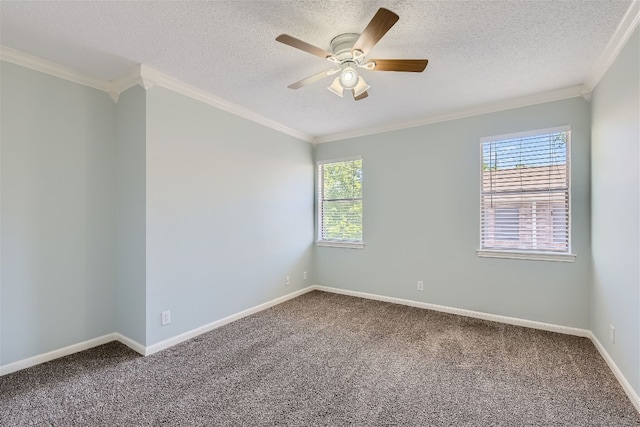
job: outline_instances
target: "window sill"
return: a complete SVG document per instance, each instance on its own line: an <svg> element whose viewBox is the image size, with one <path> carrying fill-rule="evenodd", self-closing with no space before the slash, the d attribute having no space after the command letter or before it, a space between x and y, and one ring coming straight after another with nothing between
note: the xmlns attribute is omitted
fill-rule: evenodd
<svg viewBox="0 0 640 427"><path fill-rule="evenodd" d="M364 249L364 243L360 242L351 242L329 241L316 241L316 245L319 247L334 247L338 248L359 249Z"/></svg>
<svg viewBox="0 0 640 427"><path fill-rule="evenodd" d="M526 260L549 261L574 263L576 256L575 254L553 253L530 252L522 251L509 251L493 250L479 249L476 250L478 257L491 258L517 259Z"/></svg>

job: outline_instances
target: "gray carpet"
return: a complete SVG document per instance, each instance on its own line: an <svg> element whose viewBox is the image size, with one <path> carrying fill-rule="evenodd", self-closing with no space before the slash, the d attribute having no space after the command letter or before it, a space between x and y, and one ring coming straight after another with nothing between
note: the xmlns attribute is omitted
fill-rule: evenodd
<svg viewBox="0 0 640 427"><path fill-rule="evenodd" d="M146 358L115 342L11 374L0 378L0 425L111 426L165 425L250 426L346 426L640 426L639 415L591 342L587 339L511 326L408 307L315 291L238 321Z"/></svg>

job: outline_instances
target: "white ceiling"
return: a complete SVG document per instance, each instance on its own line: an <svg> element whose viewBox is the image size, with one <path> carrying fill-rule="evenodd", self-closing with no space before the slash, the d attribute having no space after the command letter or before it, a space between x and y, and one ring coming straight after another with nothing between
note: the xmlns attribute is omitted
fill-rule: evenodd
<svg viewBox="0 0 640 427"><path fill-rule="evenodd" d="M20 2L0 1L0 44L63 65L100 79L111 80L123 75L137 64L144 64L174 78L296 130L321 139L332 135L423 120L502 101L583 84L633 1L629 0L597 1L572 0L450 1L399 0L375 1L280 0L246 1L90 1ZM424 73L362 72L370 85L369 98L356 102L350 97L340 98L326 90L331 78L297 90L287 89L287 85L328 68L328 62L274 40L282 32L328 50L330 41L336 34L362 31L380 6L398 13L400 19L371 51L370 58L429 58L429 64Z"/></svg>

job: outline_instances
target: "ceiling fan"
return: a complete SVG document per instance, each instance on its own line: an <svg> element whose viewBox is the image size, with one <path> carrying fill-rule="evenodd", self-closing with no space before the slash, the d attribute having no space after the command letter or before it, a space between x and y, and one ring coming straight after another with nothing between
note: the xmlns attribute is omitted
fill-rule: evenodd
<svg viewBox="0 0 640 427"><path fill-rule="evenodd" d="M342 98L344 89L350 91L356 101L366 98L370 87L359 74L358 69L378 71L421 72L427 67L428 59L366 59L367 54L375 45L399 19L398 15L388 9L380 8L361 34L351 33L341 34L333 38L330 44L331 51L327 51L286 34L279 35L276 40L282 43L304 51L327 60L335 65L331 68L289 85L290 89L296 89L315 82L332 75L339 74L327 88Z"/></svg>

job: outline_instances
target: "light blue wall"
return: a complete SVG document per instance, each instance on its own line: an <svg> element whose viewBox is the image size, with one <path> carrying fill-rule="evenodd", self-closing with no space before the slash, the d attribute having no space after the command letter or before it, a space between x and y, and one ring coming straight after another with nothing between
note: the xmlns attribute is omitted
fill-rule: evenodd
<svg viewBox="0 0 640 427"><path fill-rule="evenodd" d="M2 229L1 332L2 352L0 359L3 365L113 332L114 328L113 310L114 306L115 254L114 175L115 105L106 93L36 72L10 63L1 62L1 158Z"/></svg>
<svg viewBox="0 0 640 427"><path fill-rule="evenodd" d="M121 94L116 105L105 93L4 62L2 66L2 109L1 182L2 257L0 329L0 363L4 365L117 331L142 345L149 345L313 284L313 173L312 150L309 144L159 87L148 91L136 86ZM172 310L172 324L160 328L160 311ZM290 275L291 285L284 285L284 276ZM303 281L303 271L309 271L308 281Z"/></svg>
<svg viewBox="0 0 640 427"><path fill-rule="evenodd" d="M640 388L640 330L638 168L638 31L594 92L593 115L587 102L578 98L321 145L312 150L306 143L162 88L133 88L122 94L116 105L102 92L3 62L1 67L0 216L1 223L0 328L0 364L4 365L115 331L148 346L314 283L593 330L637 392ZM576 263L480 259L474 254L479 244L479 137L569 124L572 128L572 237ZM364 163L364 250L313 247L313 161L362 155ZM172 311L172 324L160 327L160 311ZM615 324L619 341L608 344L608 324ZM417 279L425 281L425 292L414 290ZM590 149L593 153L593 176L590 180ZM284 275L291 276L292 285L284 287ZM307 282L301 281L304 270L310 272ZM593 230L593 266L591 254L591 226Z"/></svg>
<svg viewBox="0 0 640 427"><path fill-rule="evenodd" d="M363 157L364 249L316 247L317 284L400 298L585 329L589 326L589 287L591 266L589 200L590 106L582 97L397 131L318 145L315 151L316 161L359 155ZM478 258L475 251L479 248L480 137L489 136L570 124L572 131L572 235L573 251L577 256L575 263ZM416 291L417 280L424 280L425 292Z"/></svg>
<svg viewBox="0 0 640 427"><path fill-rule="evenodd" d="M591 329L621 370L636 392L640 395L640 233L639 229L640 213L640 156L640 83L640 35L637 29L593 92L592 105L592 198L593 274L591 314ZM616 332L616 344L611 343L609 336L609 325L614 325Z"/></svg>
<svg viewBox="0 0 640 427"><path fill-rule="evenodd" d="M311 271L313 239L313 167L311 146L302 141L160 87L147 90L147 324L147 345L155 343L310 285L313 277L303 282L303 270ZM172 321L170 325L160 327L160 313L171 309ZM289 287L283 285L286 274L292 279Z"/></svg>
<svg viewBox="0 0 640 427"><path fill-rule="evenodd" d="M115 313L116 331L141 344L146 344L145 318L146 314L146 92L142 87L134 86L120 95L116 108L116 132L117 136L116 151L116 256Z"/></svg>

